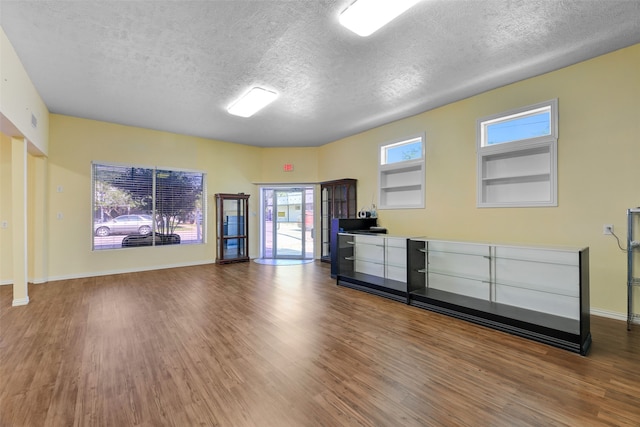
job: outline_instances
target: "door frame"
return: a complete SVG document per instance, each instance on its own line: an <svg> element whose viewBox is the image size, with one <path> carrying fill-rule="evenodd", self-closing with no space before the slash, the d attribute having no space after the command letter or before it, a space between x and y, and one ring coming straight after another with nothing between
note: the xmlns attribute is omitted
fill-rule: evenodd
<svg viewBox="0 0 640 427"><path fill-rule="evenodd" d="M314 184L290 184L288 185L261 185L259 189L260 201L260 213L259 217L260 231L260 257L270 259L314 259L315 255L315 243L313 233L311 233L311 237L307 239L307 211L306 207L307 203L306 196L311 191L311 198L313 206L311 219L312 229L315 225L316 207L315 195L316 191ZM267 257L265 256L267 252L266 247L265 202L266 204L265 192L270 190L276 192L278 191L297 190L301 192L301 226L302 246L300 255L279 255L277 252L277 232L275 228L273 230L273 246L271 256ZM274 206L277 210L277 197L274 202ZM277 216L273 222L277 225ZM311 248L310 255L308 249ZM277 215L276 211L273 215Z"/></svg>

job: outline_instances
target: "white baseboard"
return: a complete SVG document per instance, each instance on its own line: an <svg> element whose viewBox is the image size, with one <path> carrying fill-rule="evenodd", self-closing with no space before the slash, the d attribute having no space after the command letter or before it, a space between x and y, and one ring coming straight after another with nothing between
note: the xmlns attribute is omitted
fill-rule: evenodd
<svg viewBox="0 0 640 427"><path fill-rule="evenodd" d="M592 315L609 318L617 320L625 321L626 323L627 319L627 315L624 313L614 312L595 308L591 308L590 310L590 314Z"/></svg>
<svg viewBox="0 0 640 427"><path fill-rule="evenodd" d="M166 269L201 265L214 264L213 260L203 260L194 262L164 265L160 266L153 266L141 268L137 268L96 272L79 273L70 275L56 276L51 276L47 281L51 282L55 281L75 279L121 274L149 271ZM45 281L40 283L45 283Z"/></svg>
<svg viewBox="0 0 640 427"><path fill-rule="evenodd" d="M31 284L43 284L48 282L48 280L43 278L40 278L36 279L28 279L28 283ZM13 281L11 279L7 279L9 280L0 281L0 286L11 285L13 285Z"/></svg>
<svg viewBox="0 0 640 427"><path fill-rule="evenodd" d="M28 296L24 298L14 299L12 303L12 306L16 307L17 306L23 306L28 304L29 302L29 298Z"/></svg>

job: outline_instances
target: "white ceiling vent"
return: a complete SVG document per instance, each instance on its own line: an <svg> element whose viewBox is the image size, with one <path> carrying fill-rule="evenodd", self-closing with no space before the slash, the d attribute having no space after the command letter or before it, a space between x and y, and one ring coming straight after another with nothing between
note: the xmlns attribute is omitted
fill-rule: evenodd
<svg viewBox="0 0 640 427"><path fill-rule="evenodd" d="M34 114L32 112L31 117L31 123L33 128L37 128L38 121Z"/></svg>

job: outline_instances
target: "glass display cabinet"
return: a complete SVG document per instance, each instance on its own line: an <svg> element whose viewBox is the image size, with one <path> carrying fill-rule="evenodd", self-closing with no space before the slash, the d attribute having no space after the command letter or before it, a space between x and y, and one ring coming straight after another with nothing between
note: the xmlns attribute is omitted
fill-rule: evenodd
<svg viewBox="0 0 640 427"><path fill-rule="evenodd" d="M407 280L407 237L372 234L338 233L337 261L337 284L375 294L399 301L408 303Z"/></svg>
<svg viewBox="0 0 640 427"><path fill-rule="evenodd" d="M357 208L356 204L357 200L356 188L357 180L345 178L345 179L323 182L320 184L321 190L321 261L326 262L331 262L331 253L330 242L332 233L331 229L332 225L332 219L337 218L356 218L357 214Z"/></svg>
<svg viewBox="0 0 640 427"><path fill-rule="evenodd" d="M243 193L233 194L219 193L214 195L216 199L217 241L217 253L216 262L221 264L225 263L249 261L248 250L249 246L248 231L248 202L249 196Z"/></svg>
<svg viewBox="0 0 640 427"><path fill-rule="evenodd" d="M410 304L507 332L585 355L591 346L589 288L589 248L573 248L501 245L481 243L420 239L409 239L407 249L408 288Z"/></svg>

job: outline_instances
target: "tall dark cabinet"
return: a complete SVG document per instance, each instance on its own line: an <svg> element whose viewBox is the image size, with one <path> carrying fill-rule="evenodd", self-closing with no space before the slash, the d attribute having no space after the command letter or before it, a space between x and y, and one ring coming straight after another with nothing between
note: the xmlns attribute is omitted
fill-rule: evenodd
<svg viewBox="0 0 640 427"><path fill-rule="evenodd" d="M243 193L235 194L215 193L216 203L217 235L217 253L216 262L221 264L225 263L236 262L249 261L248 214L248 202L249 196Z"/></svg>
<svg viewBox="0 0 640 427"><path fill-rule="evenodd" d="M337 218L357 218L357 195L356 191L357 183L357 179L343 179L324 182L320 183L321 191L321 260L327 262L331 262L331 251L330 244L332 219Z"/></svg>

